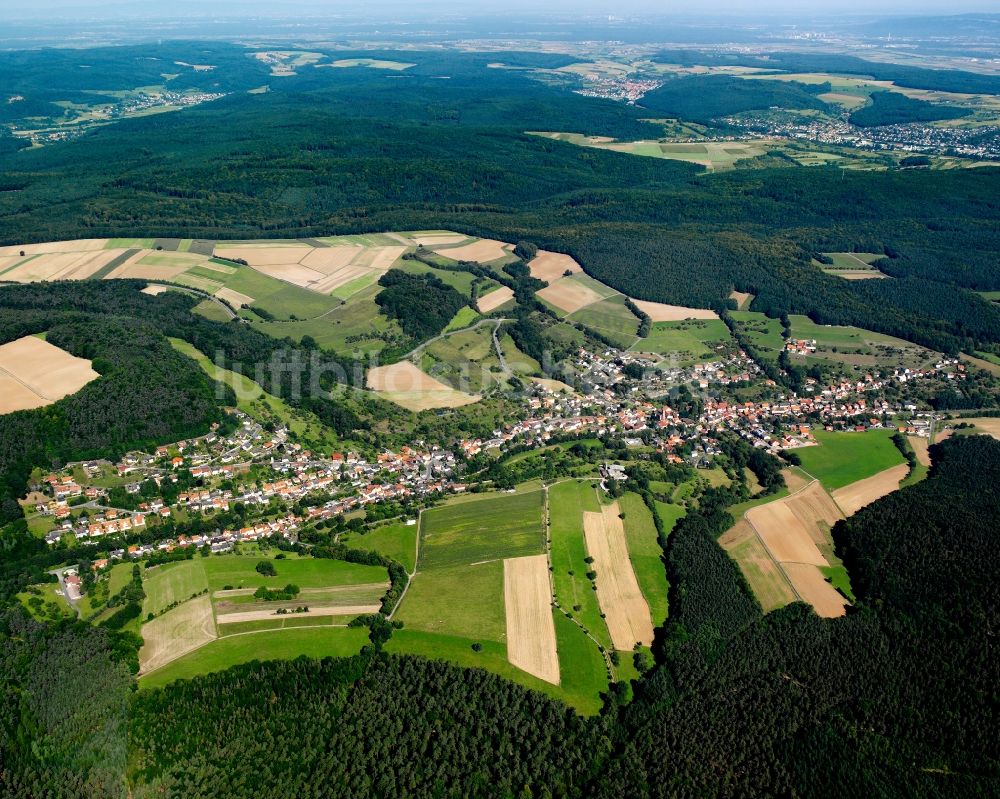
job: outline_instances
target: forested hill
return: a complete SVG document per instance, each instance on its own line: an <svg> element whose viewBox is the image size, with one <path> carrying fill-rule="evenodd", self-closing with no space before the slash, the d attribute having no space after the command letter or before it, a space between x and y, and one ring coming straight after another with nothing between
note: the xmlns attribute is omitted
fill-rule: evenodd
<svg viewBox="0 0 1000 799"><path fill-rule="evenodd" d="M672 533L666 553L672 589L670 621L656 641L658 665L628 705L617 691L599 716L585 721L554 701L484 672L366 649L355 659L253 663L133 695L125 711L128 675L114 663L104 629L66 626L45 631L15 610L0 617L0 686L7 697L0 719L0 789L8 796L258 797L518 797L831 796L989 797L1000 789L996 692L1000 671L993 640L1000 596L995 563L1000 443L984 437L951 439L935 448L931 477L866 508L835 529L835 538L855 577L856 605L843 619L822 620L800 602L764 617L737 569L713 538L729 525L727 488L712 489Z"/></svg>
<svg viewBox="0 0 1000 799"><path fill-rule="evenodd" d="M816 321L857 325L906 338L939 350L996 350L1000 343L1000 310L971 292L1000 289L1000 170L850 172L824 167L747 171L701 176L694 165L606 152L525 135L525 130L570 130L628 138L654 137L660 129L640 120L650 111L578 95L539 82L516 70L493 68L482 54L406 52L405 58L416 65L399 74L373 69L316 69L278 81L266 95L233 91L224 99L176 113L125 121L93 131L71 143L0 155L5 191L0 192L0 242L125 235L210 238L296 237L378 230L451 228L512 241L526 239L576 256L590 274L638 298L706 307L723 302L733 288L755 294L754 311L807 313ZM823 273L810 263L815 252L884 252L877 266L895 280L849 282Z"/></svg>

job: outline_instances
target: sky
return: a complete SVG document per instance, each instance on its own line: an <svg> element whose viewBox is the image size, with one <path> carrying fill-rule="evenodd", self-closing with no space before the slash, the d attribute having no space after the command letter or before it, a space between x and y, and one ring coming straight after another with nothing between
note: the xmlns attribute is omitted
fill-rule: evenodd
<svg viewBox="0 0 1000 799"><path fill-rule="evenodd" d="M432 14L447 11L470 15L517 11L623 15L641 13L690 15L696 7L700 15L722 14L747 18L763 14L797 17L821 16L830 17L842 14L935 14L948 15L971 12L1000 12L999 0L840 0L701 0L696 4L674 0L484 0L417 0L409 3L398 0L232 0L43 0L0 0L0 18L41 18L54 14L64 18L75 16L112 16L126 11L130 16L168 17L196 10L203 12L210 11L226 16L248 13L275 16L303 11L328 14L347 13L353 16L368 13L383 15L402 11L409 17L417 17L424 10Z"/></svg>

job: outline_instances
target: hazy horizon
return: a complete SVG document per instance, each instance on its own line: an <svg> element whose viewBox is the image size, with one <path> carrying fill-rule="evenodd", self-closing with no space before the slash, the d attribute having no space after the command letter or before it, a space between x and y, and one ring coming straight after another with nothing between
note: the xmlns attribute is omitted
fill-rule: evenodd
<svg viewBox="0 0 1000 799"><path fill-rule="evenodd" d="M479 4L471 10L468 3L455 0L438 0L417 6L397 0L372 0L368 2L340 2L336 0L295 0L278 4L261 0L215 0L210 4L186 0L6 0L4 14L9 19L36 19L56 15L62 18L81 16L92 18L125 14L133 18L161 19L193 14L201 17L251 14L255 16L278 17L300 13L331 17L340 15L384 17L391 14L413 19L421 15L446 13L468 18L515 13L533 16L568 13L616 17L644 14L660 17L679 17L705 19L716 16L732 19L747 19L762 16L787 15L789 19L831 18L843 15L873 17L882 15L905 16L952 16L970 13L1000 13L995 0L963 0L945 5L939 2L912 2L908 0L845 0L833 7L827 3L797 3L786 0L764 0L752 3L729 0L705 0L696 11L678 4L638 0L611 2L607 0L546 0L541 4L527 0L508 0L495 6Z"/></svg>

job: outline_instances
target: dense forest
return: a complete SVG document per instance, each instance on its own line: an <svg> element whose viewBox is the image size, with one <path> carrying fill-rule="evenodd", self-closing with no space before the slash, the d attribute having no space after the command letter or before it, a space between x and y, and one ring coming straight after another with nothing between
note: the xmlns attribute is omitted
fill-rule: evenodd
<svg viewBox="0 0 1000 799"><path fill-rule="evenodd" d="M992 488L1000 478L1000 442L976 436L949 440L933 449L934 465L928 479L876 502L836 527L833 538L852 575L857 602L845 618L824 621L798 603L764 616L735 565L714 541L733 521L726 511L732 488L712 488L665 540L671 589L669 622L657 633L655 669L629 692L613 689L600 716L584 720L558 703L483 671L381 652L385 629L354 659L255 663L132 695L126 711L127 673L115 661L106 632L75 624L44 628L14 610L0 623L0 682L8 697L2 716L5 796L125 796L126 759L130 795L180 797L307 796L570 797L768 796L891 795L964 797L994 795L1000 782L995 691L1000 672L991 641L1000 598L993 555L1000 502Z"/></svg>
<svg viewBox="0 0 1000 799"><path fill-rule="evenodd" d="M806 109L824 111L830 107L815 95L830 91L830 84L806 84L795 81L778 81L750 80L721 75L683 77L670 80L661 87L650 91L641 98L640 105L652 112L708 124L719 118L755 110L766 110L773 107L799 110Z"/></svg>
<svg viewBox="0 0 1000 799"><path fill-rule="evenodd" d="M454 288L446 284L438 277L430 273L415 275L394 268L386 273L378 280L383 289L374 299L383 314L399 321L404 332L416 343L440 334L459 309L468 304L468 299Z"/></svg>
<svg viewBox="0 0 1000 799"><path fill-rule="evenodd" d="M221 100L177 113L119 122L62 145L0 155L0 165L12 190L0 193L0 242L134 234L200 238L297 237L380 230L452 228L511 241L527 240L575 256L590 274L635 297L704 307L723 302L733 288L757 295L752 308L772 314L804 313L821 322L859 325L949 352L1000 347L1000 310L972 292L999 289L1000 170L874 172L779 168L701 175L693 164L612 153L525 135L524 130L567 130L626 138L653 138L661 129L642 120L651 111L578 95L547 85L517 70L490 69L482 54L408 52L406 81L390 80L379 70L310 70L260 96L235 92ZM810 263L815 252L884 252L879 268L898 280L849 282L821 272ZM807 91L781 82L739 81L745 91ZM701 88L694 98L701 104L716 101Z"/></svg>
<svg viewBox="0 0 1000 799"><path fill-rule="evenodd" d="M971 111L960 107L937 104L911 98L894 91L878 91L871 94L870 103L850 114L849 121L856 126L865 127L954 119L969 115Z"/></svg>

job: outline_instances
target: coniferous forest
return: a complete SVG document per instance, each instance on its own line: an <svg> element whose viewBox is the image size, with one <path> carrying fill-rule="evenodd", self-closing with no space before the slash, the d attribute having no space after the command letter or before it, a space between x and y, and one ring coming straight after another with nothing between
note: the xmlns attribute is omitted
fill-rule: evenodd
<svg viewBox="0 0 1000 799"><path fill-rule="evenodd" d="M1000 597L992 566L1000 501L992 489L1000 478L1000 442L974 435L936 445L931 477L871 505L834 530L837 546L855 577L856 606L844 619L822 620L800 603L763 617L736 567L715 543L715 534L729 525L724 490L678 524L667 545L672 616L656 642L657 667L637 686L634 698L613 690L599 716L583 720L561 704L482 671L380 652L377 641L353 659L252 663L155 690L130 692L127 670L117 664L106 631L82 625L42 626L11 610L2 619L3 704L0 783L6 796L125 796L127 773L130 795L183 797L580 796L828 796L832 787L847 795L982 796L994 794L1000 774L996 745L998 664L992 641Z"/></svg>

